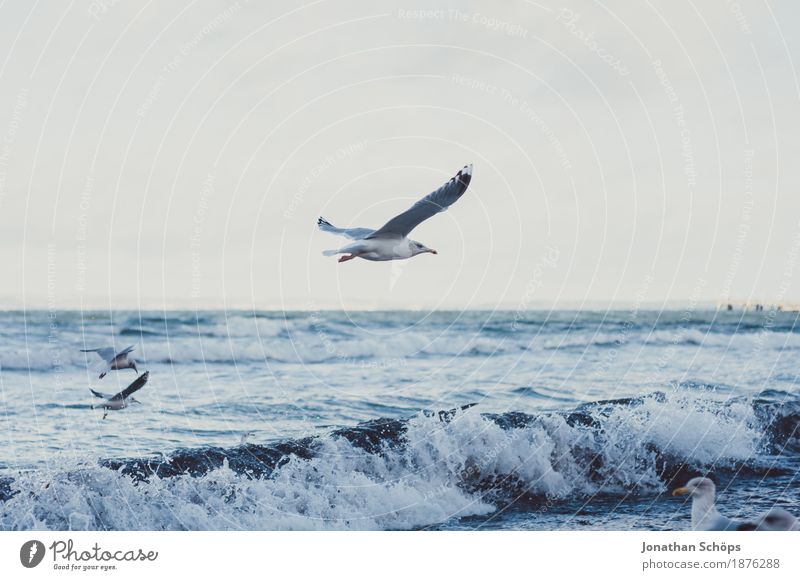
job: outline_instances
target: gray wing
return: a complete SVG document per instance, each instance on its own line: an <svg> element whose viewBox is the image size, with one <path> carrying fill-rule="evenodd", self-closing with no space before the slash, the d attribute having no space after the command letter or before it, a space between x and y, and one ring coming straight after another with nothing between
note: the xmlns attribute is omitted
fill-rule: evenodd
<svg viewBox="0 0 800 580"><path fill-rule="evenodd" d="M389 237L405 237L420 223L436 214L445 210L462 196L470 183L472 175L472 165L470 164L461 169L457 174L441 187L420 200L406 211L393 218L373 234L368 238Z"/></svg>
<svg viewBox="0 0 800 580"><path fill-rule="evenodd" d="M375 230L367 228L338 228L334 226L329 222L320 216L317 223L320 230L326 232L344 236L354 240L361 240L372 234Z"/></svg>
<svg viewBox="0 0 800 580"><path fill-rule="evenodd" d="M107 362L111 362L115 358L117 354L113 347L107 347L105 348L85 349L81 349L81 352L95 352L102 359Z"/></svg>
<svg viewBox="0 0 800 580"><path fill-rule="evenodd" d="M117 353L115 358L118 357L129 354L130 353L134 350L135 350L135 345L130 345L132 346L129 346L123 350Z"/></svg>
<svg viewBox="0 0 800 580"><path fill-rule="evenodd" d="M93 394L96 397L106 399L111 399L112 397L111 395L105 394L94 390L90 388L90 390Z"/></svg>
<svg viewBox="0 0 800 580"><path fill-rule="evenodd" d="M126 387L122 392L118 393L112 397L112 401L124 399L130 396L134 393L139 390L147 383L149 376L149 372L147 371L135 379L128 387Z"/></svg>

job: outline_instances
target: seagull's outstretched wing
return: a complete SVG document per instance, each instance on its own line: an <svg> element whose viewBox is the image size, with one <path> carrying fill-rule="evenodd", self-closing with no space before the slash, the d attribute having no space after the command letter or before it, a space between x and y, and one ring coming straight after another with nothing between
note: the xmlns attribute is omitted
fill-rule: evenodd
<svg viewBox="0 0 800 580"><path fill-rule="evenodd" d="M96 397L106 399L111 399L112 395L107 394L96 391L95 390L90 388L90 390L93 394Z"/></svg>
<svg viewBox="0 0 800 580"><path fill-rule="evenodd" d="M127 387L122 391L118 393L112 397L112 401L125 399L127 398L140 389L146 384L149 378L149 371L146 371L135 380Z"/></svg>
<svg viewBox="0 0 800 580"><path fill-rule="evenodd" d="M392 237L405 237L420 223L436 214L445 210L462 196L470 183L472 175L472 165L470 164L461 169L457 174L441 187L420 200L406 211L393 218L382 227L369 236L369 238Z"/></svg>
<svg viewBox="0 0 800 580"><path fill-rule="evenodd" d="M123 350L117 353L115 358L120 356L129 354L130 353L134 350L135 350L135 345L130 345Z"/></svg>
<svg viewBox="0 0 800 580"><path fill-rule="evenodd" d="M117 354L113 347L107 347L105 348L85 349L81 349L81 352L94 352L102 359L107 362L109 362L113 360Z"/></svg>
<svg viewBox="0 0 800 580"><path fill-rule="evenodd" d="M372 234L375 230L367 228L338 228L334 226L329 222L320 216L317 223L320 230L338 235L341 235L354 240L361 240Z"/></svg>

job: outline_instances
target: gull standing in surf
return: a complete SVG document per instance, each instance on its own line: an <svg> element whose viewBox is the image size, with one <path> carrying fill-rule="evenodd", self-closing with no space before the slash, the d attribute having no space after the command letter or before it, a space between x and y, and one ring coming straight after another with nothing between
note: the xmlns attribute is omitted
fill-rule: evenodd
<svg viewBox="0 0 800 580"><path fill-rule="evenodd" d="M679 487L672 492L672 496L689 495L692 499L691 526L693 531L712 531L737 530L740 524L720 514L717 510L715 504L715 485L713 481L704 477L692 478L684 487Z"/></svg>
<svg viewBox="0 0 800 580"><path fill-rule="evenodd" d="M406 259L424 253L436 254L439 252L406 237L419 224L440 212L444 211L461 197L470 183L472 175L472 164L461 169L457 174L441 187L423 198L406 211L394 217L377 230L365 228L337 228L321 217L317 220L320 230L352 239L356 242L336 250L328 250L322 253L327 256L343 254L339 259L339 263L358 258L373 261L385 261Z"/></svg>
<svg viewBox="0 0 800 580"><path fill-rule="evenodd" d="M689 481L686 486L675 489L672 493L673 496L689 494L692 499L692 531L723 531L727 530L744 531L781 531L800 530L800 523L797 518L783 508L775 507L771 509L765 514L753 520L737 522L720 514L715 507L715 485L710 479L703 477L698 477Z"/></svg>
<svg viewBox="0 0 800 580"><path fill-rule="evenodd" d="M130 403L142 404L131 395L142 388L147 382L149 378L149 371L145 371L142 375L138 376L131 384L122 391L114 395L109 395L90 389L90 390L96 397L104 399L106 401L97 406L92 405L92 408L101 408L105 410L103 417L104 420L107 416L109 410L120 410L128 407Z"/></svg>
<svg viewBox="0 0 800 580"><path fill-rule="evenodd" d="M134 370L138 376L138 372L135 360L129 355L135 349L134 345L132 345L117 353L113 347L89 349L81 349L81 352L95 352L106 364L100 367L101 373L98 378L102 379L110 370L120 370L130 368Z"/></svg>

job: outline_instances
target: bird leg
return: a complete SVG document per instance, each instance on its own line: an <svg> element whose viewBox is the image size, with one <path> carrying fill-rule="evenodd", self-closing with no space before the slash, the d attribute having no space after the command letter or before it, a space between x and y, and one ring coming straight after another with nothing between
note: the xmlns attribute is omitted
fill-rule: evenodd
<svg viewBox="0 0 800 580"><path fill-rule="evenodd" d="M104 412L103 419L104 420L105 420L108 414L107 412L108 411Z"/></svg>
<svg viewBox="0 0 800 580"><path fill-rule="evenodd" d="M102 379L105 375L106 377L106 374L108 373L104 372L99 375L99 379Z"/></svg>
<svg viewBox="0 0 800 580"><path fill-rule="evenodd" d="M355 254L350 254L348 255L343 255L339 258L338 262L341 263L350 260L351 260L358 256Z"/></svg>

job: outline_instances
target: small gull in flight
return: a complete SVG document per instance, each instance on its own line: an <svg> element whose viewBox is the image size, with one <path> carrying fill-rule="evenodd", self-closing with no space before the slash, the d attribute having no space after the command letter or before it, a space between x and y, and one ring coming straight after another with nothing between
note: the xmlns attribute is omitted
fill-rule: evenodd
<svg viewBox="0 0 800 580"><path fill-rule="evenodd" d="M341 254L338 262L344 262L358 257L372 261L385 261L406 259L423 253L437 254L437 251L406 237L419 224L440 212L444 211L462 196L470 183L472 175L472 164L462 169L444 185L415 203L411 208L391 219L378 230L363 228L337 228L320 216L318 226L323 231L347 237L356 241L337 250L328 250L322 253L327 256Z"/></svg>
<svg viewBox="0 0 800 580"><path fill-rule="evenodd" d="M89 349L81 349L81 352L95 352L105 363L97 370L101 370L99 377L101 380L110 370L120 370L130 368L139 374L137 369L135 360L128 355L136 348L132 345L117 353L113 347Z"/></svg>
<svg viewBox="0 0 800 580"><path fill-rule="evenodd" d="M142 404L131 395L143 387L147 382L149 378L149 371L146 371L139 376L127 387L122 391L114 395L109 395L90 389L90 391L97 397L106 400L96 407L93 404L93 408L101 408L105 410L103 417L104 420L107 416L109 410L120 410L128 407L130 403Z"/></svg>

